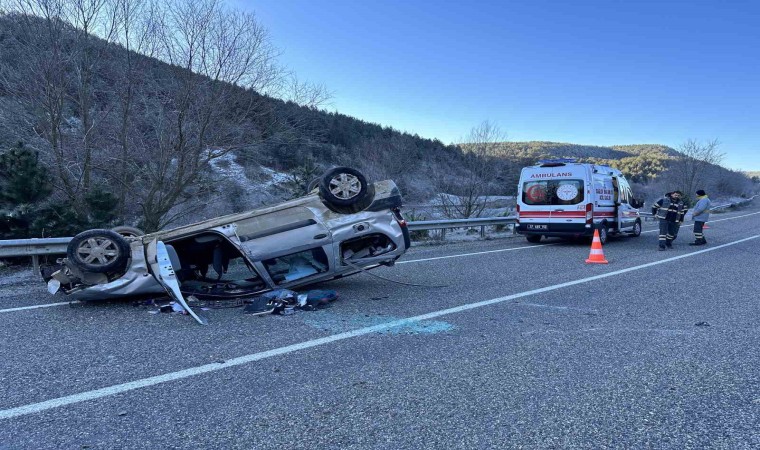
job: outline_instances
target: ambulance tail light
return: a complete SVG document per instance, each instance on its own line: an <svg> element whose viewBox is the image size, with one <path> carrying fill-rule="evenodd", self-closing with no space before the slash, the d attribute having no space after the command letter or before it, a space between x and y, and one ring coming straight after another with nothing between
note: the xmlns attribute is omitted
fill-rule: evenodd
<svg viewBox="0 0 760 450"><path fill-rule="evenodd" d="M518 204L515 209L516 209L516 223L519 224L520 222L520 205Z"/></svg>
<svg viewBox="0 0 760 450"><path fill-rule="evenodd" d="M586 224L588 225L592 225L593 223L593 204L591 203L587 203L586 206Z"/></svg>

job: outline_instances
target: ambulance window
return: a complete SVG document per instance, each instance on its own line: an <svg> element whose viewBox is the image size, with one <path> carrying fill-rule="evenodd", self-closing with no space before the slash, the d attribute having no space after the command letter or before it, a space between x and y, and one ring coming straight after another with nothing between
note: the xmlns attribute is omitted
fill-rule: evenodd
<svg viewBox="0 0 760 450"><path fill-rule="evenodd" d="M620 191L620 203L629 203L631 197L632 199L632 194L630 186L624 178L618 179Z"/></svg>
<svg viewBox="0 0 760 450"><path fill-rule="evenodd" d="M524 183L522 194L522 199L525 204L532 205L541 205L548 204L547 199L548 187L549 181L532 181Z"/></svg>
<svg viewBox="0 0 760 450"><path fill-rule="evenodd" d="M583 180L552 180L530 181L524 183L522 191L522 200L525 205L571 205L580 203L583 197Z"/></svg>

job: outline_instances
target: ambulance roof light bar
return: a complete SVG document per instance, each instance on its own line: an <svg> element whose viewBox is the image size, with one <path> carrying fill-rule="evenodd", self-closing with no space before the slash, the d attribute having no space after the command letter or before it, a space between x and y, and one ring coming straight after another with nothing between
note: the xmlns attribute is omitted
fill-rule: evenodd
<svg viewBox="0 0 760 450"><path fill-rule="evenodd" d="M549 159L539 160L538 163L541 167L548 167L561 166L570 163L575 163L577 162L575 158L560 158L558 159Z"/></svg>

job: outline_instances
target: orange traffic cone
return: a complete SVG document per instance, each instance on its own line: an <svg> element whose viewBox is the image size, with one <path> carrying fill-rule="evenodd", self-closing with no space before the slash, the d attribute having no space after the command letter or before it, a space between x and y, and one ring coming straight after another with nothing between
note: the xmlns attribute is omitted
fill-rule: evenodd
<svg viewBox="0 0 760 450"><path fill-rule="evenodd" d="M599 235L598 230L595 229L590 252L589 257L586 261L587 264L591 263L600 264L607 264L608 262L605 258L603 253L602 246Z"/></svg>

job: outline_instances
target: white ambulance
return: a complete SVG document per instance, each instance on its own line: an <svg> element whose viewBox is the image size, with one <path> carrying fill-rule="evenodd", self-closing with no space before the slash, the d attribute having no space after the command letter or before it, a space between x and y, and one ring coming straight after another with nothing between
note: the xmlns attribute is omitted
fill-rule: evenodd
<svg viewBox="0 0 760 450"><path fill-rule="evenodd" d="M540 160L538 165L522 168L517 195L517 217L516 232L526 235L528 242L538 243L543 236L574 238L592 236L595 229L599 230L600 239L603 245L610 235L626 233L632 236L640 236L642 227L638 208L644 205L633 198L630 186L620 171L607 166L582 163L578 163L573 159Z"/></svg>

